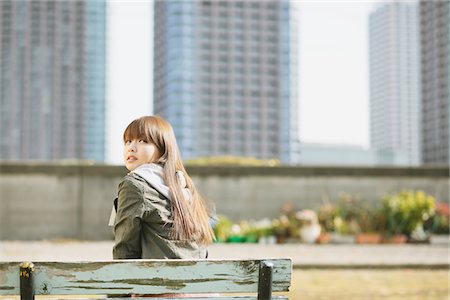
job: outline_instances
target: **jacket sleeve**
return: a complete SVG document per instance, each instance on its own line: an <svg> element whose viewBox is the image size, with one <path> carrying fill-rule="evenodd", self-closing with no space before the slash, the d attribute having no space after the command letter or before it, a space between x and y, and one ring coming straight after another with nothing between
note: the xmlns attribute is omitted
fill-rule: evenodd
<svg viewBox="0 0 450 300"><path fill-rule="evenodd" d="M115 244L113 248L113 259L140 259L142 255L141 242L141 224L143 212L143 191L129 179L126 178L120 183L119 188L117 206L117 213L114 228Z"/></svg>

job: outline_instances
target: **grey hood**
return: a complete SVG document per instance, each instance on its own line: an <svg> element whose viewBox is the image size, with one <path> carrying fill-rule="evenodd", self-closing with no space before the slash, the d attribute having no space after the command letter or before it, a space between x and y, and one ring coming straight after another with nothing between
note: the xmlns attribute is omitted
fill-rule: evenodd
<svg viewBox="0 0 450 300"><path fill-rule="evenodd" d="M169 188L166 184L164 180L163 173L164 171L162 166L154 163L150 163L148 164L144 164L138 167L134 170L132 172L138 175L144 179L155 189L165 197L170 200L172 200ZM190 191L187 188L186 180L183 171L177 171L177 175L184 195L187 200L191 202L192 198Z"/></svg>

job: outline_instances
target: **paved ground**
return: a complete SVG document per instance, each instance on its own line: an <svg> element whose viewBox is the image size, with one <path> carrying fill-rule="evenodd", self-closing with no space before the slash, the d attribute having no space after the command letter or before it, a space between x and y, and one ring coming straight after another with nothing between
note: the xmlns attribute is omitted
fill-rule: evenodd
<svg viewBox="0 0 450 300"><path fill-rule="evenodd" d="M332 245L317 245L295 244L273 245L245 244L215 244L209 247L210 258L256 258L291 257L295 267L305 268L322 267L338 268L345 267L370 267L389 268L394 267L437 268L444 268L448 269L450 261L449 256L449 240L447 238L435 244L419 245L356 245L352 244ZM0 261L21 261L28 260L32 261L47 260L57 261L90 260L108 260L112 258L111 251L113 245L112 241L90 242L64 240L60 241L34 241L30 242L8 241L0 241Z"/></svg>

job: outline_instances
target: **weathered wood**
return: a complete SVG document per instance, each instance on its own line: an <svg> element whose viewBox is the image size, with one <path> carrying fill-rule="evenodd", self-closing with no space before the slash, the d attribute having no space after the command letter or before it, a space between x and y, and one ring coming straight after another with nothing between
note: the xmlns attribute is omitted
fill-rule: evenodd
<svg viewBox="0 0 450 300"><path fill-rule="evenodd" d="M200 298L192 298L190 297L187 299L192 300L207 300L205 299L211 300L209 299L218 300L257 300L259 299L255 296L233 296L235 297L229 296L219 296L215 297L211 297L205 298L206 297ZM272 296L272 300L288 300L290 299L284 296ZM149 298L143 298L139 297L139 300L146 300L144 299L151 300L167 300L167 298L157 298L153 297ZM136 299L137 298L108 298L112 300ZM169 299L174 300L186 300L186 297L182 298L172 298L172 297Z"/></svg>
<svg viewBox="0 0 450 300"><path fill-rule="evenodd" d="M209 297L205 298L205 297L194 298L188 297L190 298L169 298L172 300L187 300L185 299L194 300L206 300L204 299L211 300L211 299L218 300L258 300L257 296L212 296L214 297ZM158 298L152 297L150 298L142 297L137 298L140 300L167 300L167 298ZM290 300L285 296L272 296L271 300ZM130 298L106 298L104 299L115 300L126 300L124 299L130 300Z"/></svg>
<svg viewBox="0 0 450 300"><path fill-rule="evenodd" d="M20 295L20 275L19 271L20 263L16 262L0 262L0 295Z"/></svg>
<svg viewBox="0 0 450 300"><path fill-rule="evenodd" d="M258 280L260 260L211 260L126 260L95 262L34 262L35 269L34 278L36 295L96 295L145 294L178 293L256 293L258 288ZM0 295L16 295L20 294L19 285L19 262L0 263ZM273 264L273 291L288 291L291 280L292 264L290 259L267 259L263 260Z"/></svg>

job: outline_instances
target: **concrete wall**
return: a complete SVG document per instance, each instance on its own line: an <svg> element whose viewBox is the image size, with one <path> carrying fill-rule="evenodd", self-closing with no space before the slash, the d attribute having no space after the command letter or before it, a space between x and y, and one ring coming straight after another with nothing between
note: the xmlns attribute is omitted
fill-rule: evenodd
<svg viewBox="0 0 450 300"><path fill-rule="evenodd" d="M257 219L278 216L280 208L284 203L291 201L298 208L315 208L326 202L336 202L343 193L355 195L373 202L389 193L394 193L404 189L421 189L443 201L449 201L449 167L429 168L359 168L297 167L190 167L188 170L200 192L208 199L216 205L217 212L228 216L235 220L244 219ZM116 166L11 164L2 163L0 167L0 239L15 240L71 238L76 239L112 239L112 231L107 225L112 203L117 191L117 187L121 179L126 173L125 168Z"/></svg>

